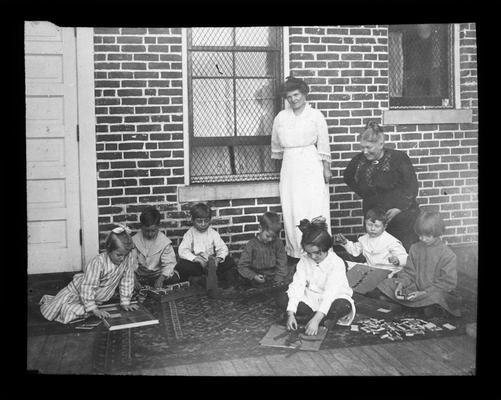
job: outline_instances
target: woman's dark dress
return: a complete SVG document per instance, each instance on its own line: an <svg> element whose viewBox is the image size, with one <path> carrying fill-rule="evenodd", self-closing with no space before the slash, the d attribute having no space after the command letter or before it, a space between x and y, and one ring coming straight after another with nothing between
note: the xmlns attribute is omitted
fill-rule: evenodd
<svg viewBox="0 0 501 400"><path fill-rule="evenodd" d="M383 157L376 162L370 161L361 153L352 158L344 172L344 181L353 191L363 199L363 209L364 215L371 208L377 207L387 210L395 207L402 211L391 220L386 229L391 234L401 241L404 247L408 251L411 245L419 240L413 229L414 222L419 212L419 208L416 199L419 187L414 168L407 154L401 151L385 148Z"/></svg>

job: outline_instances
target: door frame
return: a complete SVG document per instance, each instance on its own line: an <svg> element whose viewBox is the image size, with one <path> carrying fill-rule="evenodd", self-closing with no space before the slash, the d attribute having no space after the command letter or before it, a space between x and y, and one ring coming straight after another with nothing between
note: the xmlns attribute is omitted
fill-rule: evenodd
<svg viewBox="0 0 501 400"><path fill-rule="evenodd" d="M93 49L94 43L94 28L75 28L76 40L77 88L77 121L79 128L79 141L78 145L79 159L80 203L80 212L82 239L82 271L91 259L98 254L99 250L98 215L96 155L96 134L95 129L96 123L95 112L94 53Z"/></svg>

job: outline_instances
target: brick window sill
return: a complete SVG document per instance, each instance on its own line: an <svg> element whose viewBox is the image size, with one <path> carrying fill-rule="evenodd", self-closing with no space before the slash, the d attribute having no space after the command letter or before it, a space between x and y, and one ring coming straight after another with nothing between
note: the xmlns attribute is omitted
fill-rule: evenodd
<svg viewBox="0 0 501 400"><path fill-rule="evenodd" d="M383 124L386 125L411 124L429 124L462 123L472 123L472 110L468 109L430 109L428 110L389 110L383 111Z"/></svg>
<svg viewBox="0 0 501 400"><path fill-rule="evenodd" d="M218 184L204 184L188 186L182 186L178 187L178 202L184 202L209 201L218 200L241 199L252 198L279 197L278 181L271 182L238 183Z"/></svg>

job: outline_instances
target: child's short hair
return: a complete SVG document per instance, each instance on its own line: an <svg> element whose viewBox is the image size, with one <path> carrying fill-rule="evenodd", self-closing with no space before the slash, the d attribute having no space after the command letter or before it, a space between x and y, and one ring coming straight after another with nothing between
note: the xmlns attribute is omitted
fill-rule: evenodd
<svg viewBox="0 0 501 400"><path fill-rule="evenodd" d="M110 232L106 239L105 244L105 248L108 253L112 252L112 251L122 247L128 252L135 246L130 235L127 232L123 231L119 233Z"/></svg>
<svg viewBox="0 0 501 400"><path fill-rule="evenodd" d="M386 212L381 208L373 208L368 210L365 216L365 221L370 220L371 222L380 221L386 226L387 220Z"/></svg>
<svg viewBox="0 0 501 400"><path fill-rule="evenodd" d="M264 230L268 230L276 233L280 232L281 228L280 219L279 215L273 212L266 212L261 216L259 217L259 221L261 229Z"/></svg>
<svg viewBox="0 0 501 400"><path fill-rule="evenodd" d="M159 225L161 220L161 215L159 211L153 206L148 206L148 207L144 209L140 216L140 221L142 225L148 227L154 225Z"/></svg>
<svg viewBox="0 0 501 400"><path fill-rule="evenodd" d="M333 240L332 236L328 233L327 228L327 224L324 218L316 218L311 221L305 219L301 220L300 223L299 228L303 233L301 241L301 245L304 247L306 245L313 245L317 247L324 252L329 250L333 245Z"/></svg>
<svg viewBox="0 0 501 400"><path fill-rule="evenodd" d="M445 227L444 221L441 216L438 212L421 212L418 216L415 222L414 227L415 232L419 235L430 235L434 237L440 236L444 233Z"/></svg>
<svg viewBox="0 0 501 400"><path fill-rule="evenodd" d="M198 203L193 206L192 206L190 210L190 214L192 219L193 220L197 218L211 218L212 216L212 211L211 209L207 204L203 203Z"/></svg>

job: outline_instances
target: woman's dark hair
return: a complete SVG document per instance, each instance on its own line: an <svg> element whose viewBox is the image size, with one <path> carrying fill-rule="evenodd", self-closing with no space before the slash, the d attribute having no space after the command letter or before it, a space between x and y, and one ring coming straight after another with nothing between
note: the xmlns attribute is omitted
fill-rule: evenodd
<svg viewBox="0 0 501 400"><path fill-rule="evenodd" d="M266 212L261 216L259 217L259 221L261 229L264 230L269 230L276 233L280 232L281 228L280 219L279 215L273 212Z"/></svg>
<svg viewBox="0 0 501 400"><path fill-rule="evenodd" d="M127 232L123 231L124 232L118 233L110 232L106 239L105 244L105 248L108 253L121 247L123 247L128 253L134 246L134 244L131 237Z"/></svg>
<svg viewBox="0 0 501 400"><path fill-rule="evenodd" d="M383 209L379 208L373 208L368 210L365 216L365 220L369 220L373 222L377 221L381 221L382 223L386 225L387 219L386 213Z"/></svg>
<svg viewBox="0 0 501 400"><path fill-rule="evenodd" d="M197 203L190 209L190 213L192 220L196 219L197 218L211 218L212 214L212 210L211 209L207 204L203 203Z"/></svg>
<svg viewBox="0 0 501 400"><path fill-rule="evenodd" d="M327 224L324 217L317 217L310 221L306 219L301 220L298 226L302 233L301 245L304 247L306 245L313 245L317 247L324 252L329 250L333 245L333 240L332 236L328 233L327 228Z"/></svg>
<svg viewBox="0 0 501 400"><path fill-rule="evenodd" d="M438 237L444 234L445 226L444 221L438 212L421 212L418 216L415 222L414 227L415 232L419 235L430 235L434 237Z"/></svg>
<svg viewBox="0 0 501 400"><path fill-rule="evenodd" d="M281 97L285 98L287 93L292 91L299 90L303 95L307 95L309 92L309 87L307 83L303 80L299 78L296 78L292 76L288 76L285 81L282 85L280 91Z"/></svg>
<svg viewBox="0 0 501 400"><path fill-rule="evenodd" d="M161 220L161 215L159 211L154 207L153 206L149 206L141 213L140 217L140 221L143 226L148 227L154 225L159 225Z"/></svg>
<svg viewBox="0 0 501 400"><path fill-rule="evenodd" d="M360 137L360 141L377 142L384 141L384 132L382 128L378 123L374 121L369 121L371 122L368 122L364 130L361 134Z"/></svg>

